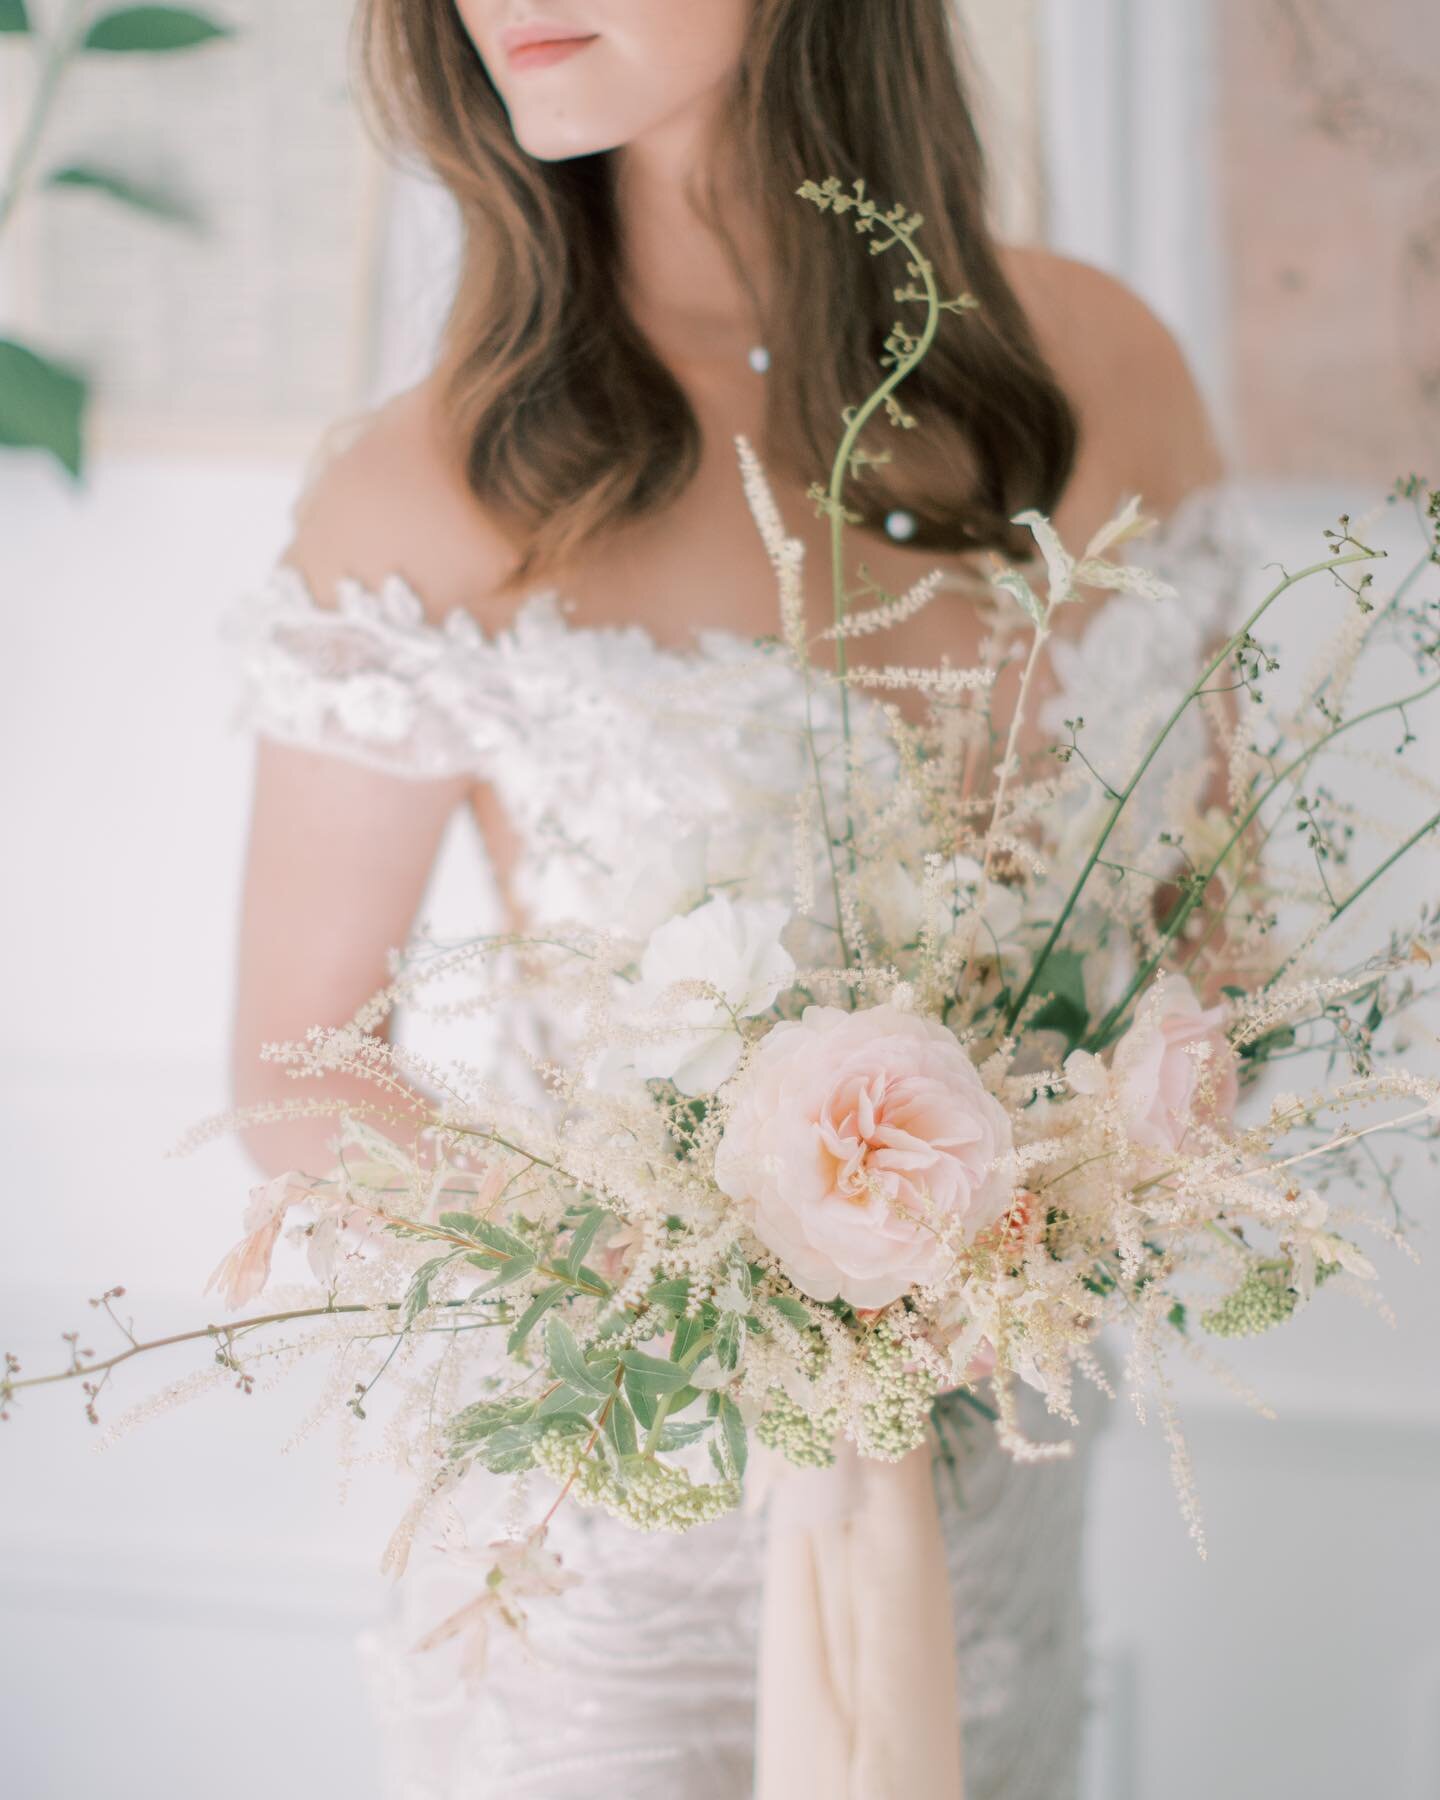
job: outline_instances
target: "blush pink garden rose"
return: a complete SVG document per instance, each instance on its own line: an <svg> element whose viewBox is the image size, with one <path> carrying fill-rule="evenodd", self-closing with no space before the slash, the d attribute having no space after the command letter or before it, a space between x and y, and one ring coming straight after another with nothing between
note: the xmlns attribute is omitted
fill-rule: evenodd
<svg viewBox="0 0 1440 1800"><path fill-rule="evenodd" d="M1173 974L1156 987L1143 1003L1135 1022L1117 1044L1112 1059L1111 1086L1133 1143L1160 1152L1176 1152L1196 1119L1216 1124L1232 1117L1238 1096L1237 1059L1224 1033L1225 1006L1203 1009L1187 979Z"/></svg>
<svg viewBox="0 0 1440 1800"><path fill-rule="evenodd" d="M855 1012L812 1004L799 1020L780 1023L762 1039L743 1078L716 1154L715 1174L720 1189L746 1206L754 1232L778 1257L799 1290L822 1302L838 1296L858 1307L877 1308L945 1272L951 1254L937 1238L936 1224L958 1224L967 1241L1004 1214L1015 1190L1008 1164L1013 1138L1007 1112L985 1089L974 1066L953 1033L936 1021L885 1004Z"/></svg>

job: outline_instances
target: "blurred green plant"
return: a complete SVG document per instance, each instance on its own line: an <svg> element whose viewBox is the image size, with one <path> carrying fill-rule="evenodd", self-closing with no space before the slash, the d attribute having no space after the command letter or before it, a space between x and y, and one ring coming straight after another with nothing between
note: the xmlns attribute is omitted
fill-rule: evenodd
<svg viewBox="0 0 1440 1800"><path fill-rule="evenodd" d="M80 56L116 53L175 53L234 35L232 28L187 8L158 5L128 6L93 16L93 0L62 0L52 27L43 33L35 28L25 0L0 0L0 35L30 40L37 62L32 98L0 181L0 235L25 196L35 189L88 190L146 215L183 228L197 229L201 220L181 197L130 178L122 171L90 163L73 163L38 170L42 143L64 75ZM41 450L54 457L78 481L83 465L84 415L91 385L83 371L46 357L20 341L0 335L0 446Z"/></svg>

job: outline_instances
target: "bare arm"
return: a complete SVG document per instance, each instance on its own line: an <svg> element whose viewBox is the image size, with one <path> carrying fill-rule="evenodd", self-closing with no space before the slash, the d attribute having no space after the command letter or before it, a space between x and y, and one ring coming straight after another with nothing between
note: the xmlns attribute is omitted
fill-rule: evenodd
<svg viewBox="0 0 1440 1800"><path fill-rule="evenodd" d="M1185 355L1174 334L1134 290L1091 264L1029 248L1008 249L1007 266L1035 325L1042 347L1078 411L1083 451L1065 504L1069 539L1078 545L1130 493L1140 493L1144 512L1164 520L1191 494L1224 481L1229 473L1214 420ZM1225 804L1227 783L1223 757L1218 755L1199 802L1202 809ZM1177 886L1166 886L1156 894L1156 920L1167 918L1180 895ZM1212 991L1230 974L1222 952L1208 969ZM1232 695L1219 702L1232 728L1238 715ZM1213 950L1224 952L1219 928L1210 939ZM1145 562L1144 539L1136 548L1136 561ZM1078 630L1083 614L1070 621Z"/></svg>
<svg viewBox="0 0 1440 1800"><path fill-rule="evenodd" d="M359 1076L295 1080L279 1065L259 1060L262 1043L303 1038L307 1026L344 1024L388 980L387 953L407 940L451 815L472 797L474 782L467 774L424 780L374 771L339 755L257 740L237 955L231 1049L233 1099L237 1105L302 1097L405 1104ZM297 511L297 529L280 559L300 571L319 603L333 603L336 578L347 573L373 586L390 573L401 573L435 614L487 597L503 562L505 551L443 462L428 429L423 394L414 390L382 408L366 433L325 468ZM254 1162L267 1175L298 1167L319 1174L335 1160L327 1149L338 1122L325 1116L252 1126L242 1138Z"/></svg>
<svg viewBox="0 0 1440 1800"><path fill-rule="evenodd" d="M1126 488L1144 493L1147 511L1165 518L1191 493L1225 480L1228 473L1213 419L1180 345L1162 321L1131 291L1102 277L1109 290L1107 309L1114 336L1109 339L1116 372L1114 407L1106 428L1119 433L1127 465L1133 472ZM1241 973L1226 954L1226 932L1212 917L1206 936L1210 956L1203 970L1206 1002L1217 1000L1222 985ZM1198 802L1202 811L1227 805L1228 792L1227 765L1221 745L1212 737L1213 764ZM1166 920L1181 897L1178 887L1166 886L1156 893L1156 921ZM1219 704L1229 730L1237 724L1238 712L1233 693L1222 691ZM1223 898L1218 881L1207 897L1207 906L1220 906ZM1229 671L1222 671L1216 681L1229 682ZM1205 646L1208 653L1218 650L1219 642ZM1145 560L1142 539L1138 560Z"/></svg>

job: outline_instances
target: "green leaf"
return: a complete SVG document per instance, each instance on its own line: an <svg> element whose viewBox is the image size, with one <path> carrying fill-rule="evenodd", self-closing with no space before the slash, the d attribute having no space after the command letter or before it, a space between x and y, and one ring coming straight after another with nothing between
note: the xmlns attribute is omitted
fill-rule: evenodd
<svg viewBox="0 0 1440 1800"><path fill-rule="evenodd" d="M531 1330L548 1309L567 1291L564 1283L555 1283L539 1291L525 1309L507 1339L507 1353L513 1356L522 1349Z"/></svg>
<svg viewBox="0 0 1440 1800"><path fill-rule="evenodd" d="M89 50L154 53L187 49L209 41L234 35L232 29L190 9L155 5L142 5L118 9L95 20L82 41L81 48Z"/></svg>
<svg viewBox="0 0 1440 1800"><path fill-rule="evenodd" d="M674 1393L687 1383L687 1371L671 1361L656 1358L634 1349L626 1349L620 1357L626 1371L625 1382L627 1392L633 1392L632 1383L640 1385L653 1397Z"/></svg>
<svg viewBox="0 0 1440 1800"><path fill-rule="evenodd" d="M122 174L89 165L72 164L50 171L44 180L47 186L86 189L101 193L152 217L197 228L201 221L188 203L174 195L135 183Z"/></svg>
<svg viewBox="0 0 1440 1800"><path fill-rule="evenodd" d="M449 1420L446 1429L453 1450L464 1450L504 1426L524 1424L535 1411L534 1401L507 1399L476 1402L463 1409Z"/></svg>
<svg viewBox="0 0 1440 1800"><path fill-rule="evenodd" d="M677 1320L672 1339L671 1361L678 1362L687 1357L696 1341L711 1327L716 1316L715 1309L707 1305L696 1317L682 1317ZM707 1324L707 1312L711 1321Z"/></svg>
<svg viewBox="0 0 1440 1800"><path fill-rule="evenodd" d="M1085 1035L1088 1025L1088 1006L1085 993L1082 955L1076 951L1061 948L1055 951L1047 958L1039 992L1049 992L1049 998L1036 1014L1032 1022L1035 1027L1060 1032L1073 1044Z"/></svg>
<svg viewBox="0 0 1440 1800"><path fill-rule="evenodd" d="M640 1380L627 1370L624 1379L625 1393L636 1420L641 1428L648 1431L654 1423L656 1412L656 1399Z"/></svg>
<svg viewBox="0 0 1440 1800"><path fill-rule="evenodd" d="M743 1350L746 1337L746 1326L744 1317L737 1313L725 1313L721 1319L715 1336L715 1356L721 1367L728 1370L737 1369Z"/></svg>
<svg viewBox="0 0 1440 1800"><path fill-rule="evenodd" d="M0 33L28 33L31 28L25 5L23 0L0 0Z"/></svg>
<svg viewBox="0 0 1440 1800"><path fill-rule="evenodd" d="M481 1440L476 1447L477 1459L488 1469L496 1473L514 1473L531 1466L533 1461L532 1445L536 1434L534 1426L505 1426Z"/></svg>
<svg viewBox="0 0 1440 1800"><path fill-rule="evenodd" d="M572 1412L579 1412L587 1416L597 1403L596 1397L585 1390L579 1390L562 1381L536 1405L535 1414L536 1419Z"/></svg>
<svg viewBox="0 0 1440 1800"><path fill-rule="evenodd" d="M429 1259L414 1271L402 1304L402 1324L407 1328L414 1320L430 1303L430 1288L435 1275L452 1260L451 1254Z"/></svg>
<svg viewBox="0 0 1440 1800"><path fill-rule="evenodd" d="M476 1295L488 1293L511 1284L532 1272L535 1267L535 1258L528 1251L521 1255L506 1258L497 1264L492 1257L470 1254L465 1257L466 1261L487 1272L493 1271L493 1279L481 1285L473 1291Z"/></svg>
<svg viewBox="0 0 1440 1800"><path fill-rule="evenodd" d="M573 1276L578 1274L602 1221L606 1216L604 1209L596 1207L590 1209L573 1229L562 1266Z"/></svg>
<svg viewBox="0 0 1440 1800"><path fill-rule="evenodd" d="M634 1414L624 1397L617 1395L607 1415L605 1423L605 1434L620 1456L636 1455L638 1446Z"/></svg>
<svg viewBox="0 0 1440 1800"><path fill-rule="evenodd" d="M721 1395L720 1420L726 1448L737 1478L744 1475L748 1452L748 1436L744 1421L737 1405L728 1395Z"/></svg>
<svg viewBox="0 0 1440 1800"><path fill-rule="evenodd" d="M657 1446L661 1452L677 1450L691 1445L711 1429L711 1422L704 1418L687 1421L667 1418L660 1429Z"/></svg>
<svg viewBox="0 0 1440 1800"><path fill-rule="evenodd" d="M802 1304L788 1295L771 1295L766 1297L767 1303L777 1311L791 1323L801 1329L814 1329L814 1323L810 1314Z"/></svg>
<svg viewBox="0 0 1440 1800"><path fill-rule="evenodd" d="M1187 1309L1183 1302L1176 1302L1171 1308L1167 1316L1169 1323L1175 1328L1183 1333L1186 1329Z"/></svg>
<svg viewBox="0 0 1440 1800"><path fill-rule="evenodd" d="M439 1223L446 1230L509 1256L533 1255L532 1248L526 1241L507 1229L492 1222L464 1212L453 1212L440 1214Z"/></svg>
<svg viewBox="0 0 1440 1800"><path fill-rule="evenodd" d="M645 1297L649 1304L675 1314L681 1314L689 1298L690 1282L685 1276L657 1281L647 1291Z"/></svg>
<svg viewBox="0 0 1440 1800"><path fill-rule="evenodd" d="M541 1420L537 1418L537 1426L546 1435L564 1436L582 1434L588 1436L594 1427L593 1415L573 1408L559 1409L547 1415Z"/></svg>
<svg viewBox="0 0 1440 1800"><path fill-rule="evenodd" d="M79 477L83 458L81 427L88 389L83 375L47 359L16 342L0 338L0 445L47 450L74 476Z"/></svg>
<svg viewBox="0 0 1440 1800"><path fill-rule="evenodd" d="M560 1378L581 1391L602 1398L608 1396L614 1383L586 1361L570 1328L562 1319L552 1318L547 1326L546 1337L547 1352L551 1367ZM615 1362L613 1357L608 1359L612 1373Z"/></svg>

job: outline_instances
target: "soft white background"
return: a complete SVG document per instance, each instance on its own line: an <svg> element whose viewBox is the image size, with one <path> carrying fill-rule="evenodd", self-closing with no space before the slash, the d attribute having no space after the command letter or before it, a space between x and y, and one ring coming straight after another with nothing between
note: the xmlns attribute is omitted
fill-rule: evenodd
<svg viewBox="0 0 1440 1800"><path fill-rule="evenodd" d="M82 496L34 458L0 464L0 581L5 605L3 991L0 1031L7 1203L0 1339L37 1370L53 1362L62 1326L108 1343L85 1297L127 1279L127 1307L152 1332L208 1317L197 1289L234 1230L249 1172L226 1143L176 1162L164 1153L192 1120L223 1103L230 960L247 799L248 744L226 724L233 690L214 635L219 611L282 547L299 468L291 463L100 459ZM1117 1407L1097 1466L1091 1574L1098 1698L1089 1800L1440 1797L1440 1628L1435 1527L1440 1515L1440 1278L1382 1250L1377 1258L1401 1327L1339 1300L1235 1359L1282 1415L1267 1424L1187 1370L1177 1378L1209 1531L1210 1560L1195 1557L1170 1489L1163 1440ZM343 1507L325 1438L281 1452L305 1408L304 1378L257 1400L222 1391L149 1424L101 1455L70 1390L34 1396L0 1438L0 1791L16 1799L375 1795L379 1782L352 1642L385 1603L375 1557L405 1494L396 1477L360 1470ZM1224 351L1207 280L1203 167L1193 148L1206 99L1202 6L1053 0L1045 110L1057 245L1118 270L1171 320L1222 406ZM415 373L442 283L443 211L407 189L396 217L378 392ZM1308 561L1341 504L1359 513L1374 495L1262 494L1274 557ZM460 827L427 912L465 920L478 865ZM118 1378L107 1413L157 1386L163 1370L143 1364ZM1298 606L1281 635L1298 656L1314 630ZM1433 1176L1413 1207L1434 1220ZM163 1373L200 1366L190 1351Z"/></svg>

